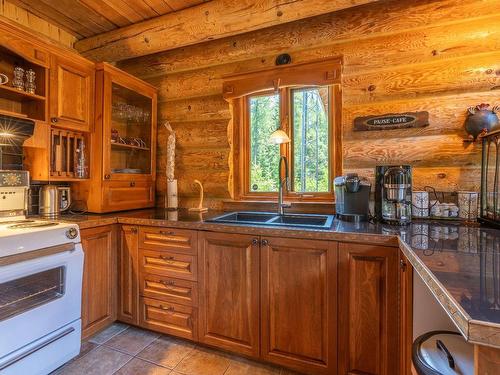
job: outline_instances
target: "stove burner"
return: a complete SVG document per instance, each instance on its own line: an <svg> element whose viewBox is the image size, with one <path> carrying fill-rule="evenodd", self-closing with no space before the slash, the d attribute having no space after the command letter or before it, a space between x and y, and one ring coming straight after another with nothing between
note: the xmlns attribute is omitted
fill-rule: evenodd
<svg viewBox="0 0 500 375"><path fill-rule="evenodd" d="M58 223L54 222L34 222L30 223L22 223L8 226L9 229L20 229L29 228L46 227L58 225Z"/></svg>
<svg viewBox="0 0 500 375"><path fill-rule="evenodd" d="M36 221L34 220L23 219L21 220L16 220L4 221L0 221L0 225L18 224L29 223L33 223Z"/></svg>

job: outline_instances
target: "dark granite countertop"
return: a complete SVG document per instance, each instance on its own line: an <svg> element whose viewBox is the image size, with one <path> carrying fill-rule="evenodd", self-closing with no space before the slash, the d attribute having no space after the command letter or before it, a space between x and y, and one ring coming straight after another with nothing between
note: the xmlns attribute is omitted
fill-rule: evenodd
<svg viewBox="0 0 500 375"><path fill-rule="evenodd" d="M331 228L327 230L313 229L303 229L246 225L236 225L204 222L223 213L219 211L211 211L203 214L193 213L186 210L168 211L161 209L150 209L98 215L88 214L81 215L62 216L61 221L78 223L82 229L92 227L116 223L184 228L224 232L276 236L357 242L368 242L388 246L399 246L415 269L465 337L471 342L500 348L500 230L466 226L456 222L418 221L404 227L400 227L375 223L364 223L356 224L335 220Z"/></svg>

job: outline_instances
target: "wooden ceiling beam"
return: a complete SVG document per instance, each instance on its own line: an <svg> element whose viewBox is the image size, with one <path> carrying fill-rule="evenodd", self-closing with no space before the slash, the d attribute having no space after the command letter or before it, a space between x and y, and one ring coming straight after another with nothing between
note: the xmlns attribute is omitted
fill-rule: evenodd
<svg viewBox="0 0 500 375"><path fill-rule="evenodd" d="M85 56L96 61L105 61L112 62L146 55L211 40L218 39L272 26L336 11L356 6L375 2L380 0L297 0L293 1L279 0L214 0L194 7L161 16L145 21L78 41L75 45L76 49Z"/></svg>

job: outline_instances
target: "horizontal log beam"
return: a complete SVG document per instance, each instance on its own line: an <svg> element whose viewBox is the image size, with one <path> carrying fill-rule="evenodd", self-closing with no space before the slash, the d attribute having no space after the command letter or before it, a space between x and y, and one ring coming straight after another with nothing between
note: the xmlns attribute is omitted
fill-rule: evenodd
<svg viewBox="0 0 500 375"><path fill-rule="evenodd" d="M313 0L297 0L293 1L273 0L213 0L213 1L162 16L149 20L84 39L75 44L75 48L85 56L96 61L117 61L204 42L210 40L219 39L298 20L378 1L379 0L339 0L335 1Z"/></svg>
<svg viewBox="0 0 500 375"><path fill-rule="evenodd" d="M270 28L263 31L257 31L219 40L123 61L119 63L119 67L134 75L145 79L179 72L206 68L217 65L239 62L240 71L256 70L255 66L248 66L247 60L258 58L263 61L260 68L273 66L275 56L280 53L291 53L293 62L300 62L342 54L346 56L345 64L347 70L352 65L363 68L367 65L391 65L396 57L396 64L402 64L401 57L404 52L406 64L464 55L474 47L476 53L498 50L496 43L488 43L497 34L498 14L493 0L485 1L472 0L465 2L460 0L434 1L430 0L406 1L397 0L384 2L383 13L377 4L324 15ZM366 51L356 52L356 47L360 44L360 49L368 47ZM313 49L309 52L299 52L306 49ZM387 63L384 58L392 60Z"/></svg>

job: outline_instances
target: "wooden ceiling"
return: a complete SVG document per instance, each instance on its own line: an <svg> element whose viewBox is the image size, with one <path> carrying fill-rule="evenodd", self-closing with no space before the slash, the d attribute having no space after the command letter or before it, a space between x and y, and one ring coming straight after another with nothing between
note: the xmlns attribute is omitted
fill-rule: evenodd
<svg viewBox="0 0 500 375"><path fill-rule="evenodd" d="M7 0L10 2L56 25L81 39L93 36L176 11L188 8L210 0Z"/></svg>

